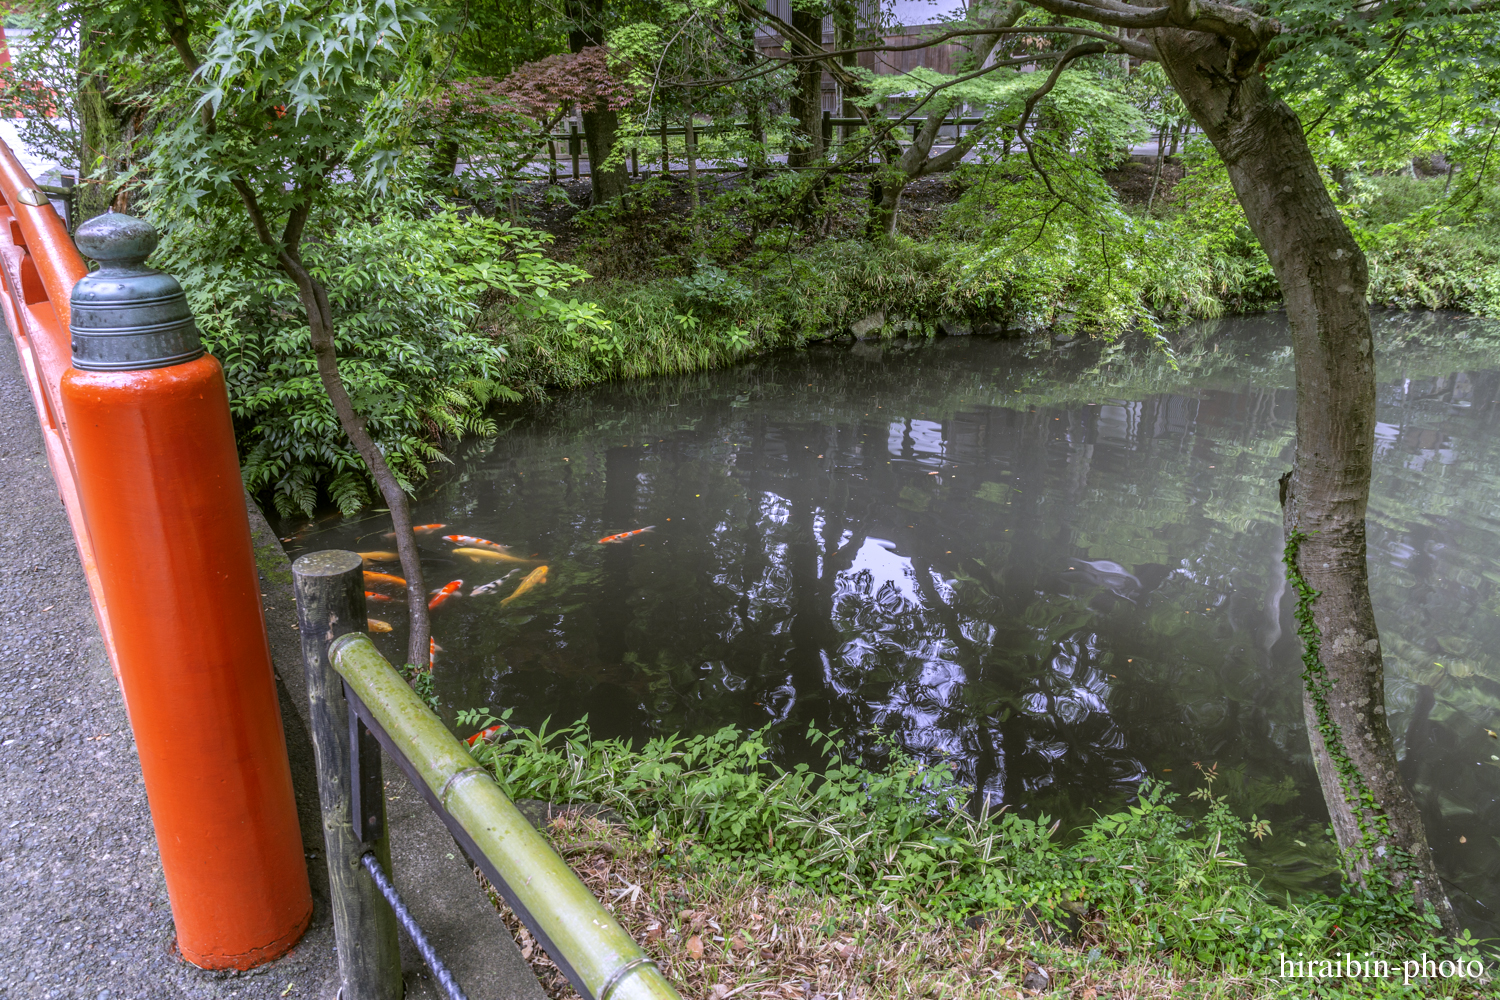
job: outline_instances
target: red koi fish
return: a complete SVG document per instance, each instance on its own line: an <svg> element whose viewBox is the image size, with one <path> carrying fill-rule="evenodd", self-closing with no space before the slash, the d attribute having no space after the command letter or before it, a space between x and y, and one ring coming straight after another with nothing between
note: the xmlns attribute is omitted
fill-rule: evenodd
<svg viewBox="0 0 1500 1000"><path fill-rule="evenodd" d="M509 553L512 548L489 540L473 536L457 534L443 536L443 540L447 541L456 545L505 553Z"/></svg>
<svg viewBox="0 0 1500 1000"><path fill-rule="evenodd" d="M434 593L429 602L429 610L435 609L456 595L462 596L458 593L465 582L460 579L450 582Z"/></svg>
<svg viewBox="0 0 1500 1000"><path fill-rule="evenodd" d="M413 533L419 535L428 535L445 528L447 524L439 523L434 523L415 526L412 529ZM382 538L391 539L395 538L395 531L383 533Z"/></svg>
<svg viewBox="0 0 1500 1000"><path fill-rule="evenodd" d="M368 602L387 603L391 602L395 599L387 595L371 591L365 591L365 596Z"/></svg>
<svg viewBox="0 0 1500 1000"><path fill-rule="evenodd" d="M654 525L610 535L599 539L599 544L606 544L623 542L644 533L654 531Z"/></svg>
<svg viewBox="0 0 1500 1000"><path fill-rule="evenodd" d="M477 743L485 741L490 737L500 732L507 727L502 724L498 724L487 728L473 735L466 740L467 745L472 746Z"/></svg>
<svg viewBox="0 0 1500 1000"><path fill-rule="evenodd" d="M386 585L405 589L407 585L406 580L398 576L368 570L363 572L364 583L371 586Z"/></svg>

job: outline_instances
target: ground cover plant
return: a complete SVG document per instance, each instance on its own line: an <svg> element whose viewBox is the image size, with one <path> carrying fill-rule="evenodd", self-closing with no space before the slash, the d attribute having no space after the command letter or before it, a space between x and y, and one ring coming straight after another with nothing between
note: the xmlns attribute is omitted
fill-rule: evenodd
<svg viewBox="0 0 1500 1000"><path fill-rule="evenodd" d="M776 766L767 732L657 738L639 747L595 738L584 723L549 732L503 728L474 751L513 799L546 804L553 840L599 896L691 996L882 997L998 996L1482 996L1489 986L1469 979L1281 979L1280 959L1345 953L1493 962L1493 954L1467 936L1449 941L1435 920L1376 882L1347 885L1341 895L1275 899L1260 890L1241 847L1267 831L1264 821L1231 813L1212 764L1200 763L1196 789L1185 798L1165 783L1147 783L1134 801L1078 830L1063 831L1049 817L965 809L969 796L944 765L925 767L893 748L876 770L844 758L838 740L811 732L827 759L819 768ZM566 985L511 916L520 945L557 996L569 996ZM461 715L460 726L502 725L482 710Z"/></svg>

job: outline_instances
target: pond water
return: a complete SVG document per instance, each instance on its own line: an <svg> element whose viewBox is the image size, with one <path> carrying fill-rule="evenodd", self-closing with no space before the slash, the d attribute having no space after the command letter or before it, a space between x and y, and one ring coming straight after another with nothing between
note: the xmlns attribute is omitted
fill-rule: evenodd
<svg viewBox="0 0 1500 1000"><path fill-rule="evenodd" d="M1217 785L1240 813L1271 819L1273 832L1251 857L1271 887L1329 886L1333 857L1302 718L1299 651L1282 566L1277 479L1291 464L1294 428L1291 358L1283 321L1274 315L1196 330L1176 372L1156 356L1112 356L1098 347L959 338L793 351L718 372L607 386L502 413L502 435L470 450L414 507L414 520L448 525L422 540L430 588L461 577L465 593L514 567L455 556L443 533L489 538L548 566L546 582L502 605L530 565L489 594L452 599L433 612L436 691L445 710L510 707L523 725L588 718L596 734L632 736L774 725L786 761L810 759L807 725L843 731L855 752L877 760L888 737L926 761L947 761L980 799L1078 822L1123 803L1149 775L1188 791L1202 784L1193 762L1218 766ZM1500 744L1485 734L1500 727L1500 352L1476 348L1484 324L1447 316L1380 317L1382 352L1377 464L1369 531L1372 584L1385 651L1391 724L1454 902L1476 934L1500 930ZM296 526L291 549L390 549L379 517ZM375 640L395 660L405 651L398 603L371 607L397 629ZM650 526L652 530L609 544L601 537Z"/></svg>

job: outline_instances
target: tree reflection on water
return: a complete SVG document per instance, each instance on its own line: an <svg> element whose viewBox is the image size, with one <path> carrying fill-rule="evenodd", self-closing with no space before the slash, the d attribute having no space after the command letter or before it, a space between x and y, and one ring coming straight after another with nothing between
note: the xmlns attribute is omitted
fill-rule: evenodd
<svg viewBox="0 0 1500 1000"><path fill-rule="evenodd" d="M596 734L632 736L775 724L786 761L812 760L806 726L841 729L855 752L875 759L890 739L928 761L947 761L981 801L1081 820L1125 800L1148 775L1194 788L1193 762L1217 762L1235 809L1272 819L1274 832L1256 859L1275 884L1309 884L1327 874L1326 810L1307 754L1298 650L1280 558L1282 539L1275 481L1291 463L1295 402L1284 335L1273 317L1203 331L1176 371L1159 356L1109 362L1087 344L1054 351L979 339L787 353L729 371L608 387L538 406L420 503L415 516L536 553L550 565L549 584L505 609L492 597L450 602L434 615L440 697L449 709L512 706L523 724L589 718ZM1434 317L1390 320L1385 338L1445 347L1388 349L1383 364L1377 472L1370 518L1371 579L1388 661L1388 708L1439 859L1472 926L1491 926L1487 905L1500 907L1500 761L1484 730L1500 728L1500 564L1500 454L1494 434L1500 360L1460 348L1473 326ZM309 547L355 544L351 526L307 537ZM476 573L427 542L434 573ZM655 531L609 546L600 536L650 525ZM377 640L398 654L401 630Z"/></svg>

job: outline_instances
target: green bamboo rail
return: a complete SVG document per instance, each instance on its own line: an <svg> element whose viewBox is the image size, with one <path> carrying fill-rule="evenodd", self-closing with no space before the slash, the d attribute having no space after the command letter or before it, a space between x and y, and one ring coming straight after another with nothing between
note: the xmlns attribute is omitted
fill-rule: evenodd
<svg viewBox="0 0 1500 1000"><path fill-rule="evenodd" d="M505 887L534 919L542 939L552 943L580 978L589 996L599 1000L682 1000L647 955L592 894L457 739L362 633L349 633L336 638L328 647L328 660L442 806L506 883Z"/></svg>

